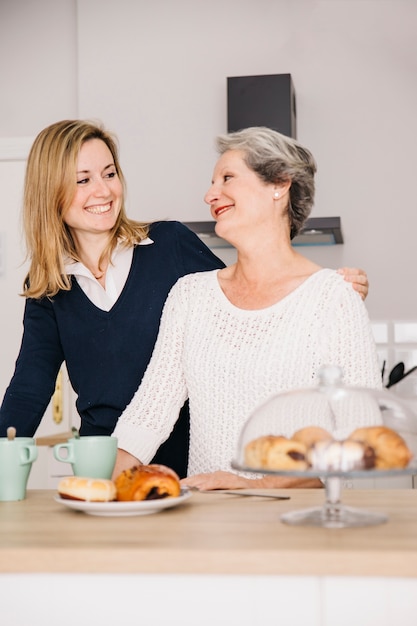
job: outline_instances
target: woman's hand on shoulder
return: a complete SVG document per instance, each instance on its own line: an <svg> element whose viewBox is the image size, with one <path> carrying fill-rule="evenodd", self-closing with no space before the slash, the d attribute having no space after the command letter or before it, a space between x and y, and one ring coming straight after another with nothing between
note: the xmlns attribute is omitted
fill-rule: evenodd
<svg viewBox="0 0 417 626"><path fill-rule="evenodd" d="M358 268L354 268L344 267L337 270L338 273L341 274L346 281L351 283L353 287L360 295L363 300L367 297L369 289L369 283L367 275L365 271Z"/></svg>

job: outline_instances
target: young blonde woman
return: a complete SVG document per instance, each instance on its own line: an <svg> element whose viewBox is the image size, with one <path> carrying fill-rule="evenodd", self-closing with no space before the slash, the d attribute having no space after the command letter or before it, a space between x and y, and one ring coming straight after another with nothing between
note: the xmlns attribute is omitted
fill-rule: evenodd
<svg viewBox="0 0 417 626"><path fill-rule="evenodd" d="M50 401L61 364L65 361L71 383L77 395L77 409L81 418L80 435L111 434L119 416L131 399L141 380L151 355L157 335L163 305L170 289L178 278L188 273L224 267L223 263L186 227L177 222L139 223L127 218L124 203L124 182L115 138L99 125L81 120L65 120L45 128L36 138L28 158L24 192L24 226L30 263L29 272L24 284L25 305L23 338L13 377L7 390L0 411L0 435L4 436L9 425L16 426L17 436L33 436ZM181 475L185 474L188 449L188 409L184 407L177 430L155 459L171 466Z"/></svg>

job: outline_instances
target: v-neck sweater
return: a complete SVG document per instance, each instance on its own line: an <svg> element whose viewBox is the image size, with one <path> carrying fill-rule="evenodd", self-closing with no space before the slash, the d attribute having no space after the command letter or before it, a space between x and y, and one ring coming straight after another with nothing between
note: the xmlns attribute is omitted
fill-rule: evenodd
<svg viewBox="0 0 417 626"><path fill-rule="evenodd" d="M45 412L55 388L55 382L61 364L65 361L71 384L77 395L76 407L81 418L81 435L111 434L119 416L129 402L140 383L152 353L158 332L163 305L171 288L180 277L189 273L224 267L223 263L202 242L195 234L178 221L155 222L149 230L153 245L135 246L130 271L120 296L108 312L93 305L74 278L70 291L59 291L53 298L27 299L25 304L23 337L13 377L6 391L0 411L0 436L5 436L8 425L15 425L18 436L33 436Z"/></svg>

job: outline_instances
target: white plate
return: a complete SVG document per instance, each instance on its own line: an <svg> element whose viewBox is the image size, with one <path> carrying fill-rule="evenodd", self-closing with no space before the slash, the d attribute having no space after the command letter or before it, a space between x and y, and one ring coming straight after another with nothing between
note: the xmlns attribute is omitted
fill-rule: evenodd
<svg viewBox="0 0 417 626"><path fill-rule="evenodd" d="M101 516L123 516L146 515L156 513L164 509L171 508L179 505L191 497L191 492L187 489L182 489L179 497L169 497L157 500L120 502L119 501L105 502L89 502L66 499L59 496L55 496L55 501L69 508L86 513L90 515Z"/></svg>

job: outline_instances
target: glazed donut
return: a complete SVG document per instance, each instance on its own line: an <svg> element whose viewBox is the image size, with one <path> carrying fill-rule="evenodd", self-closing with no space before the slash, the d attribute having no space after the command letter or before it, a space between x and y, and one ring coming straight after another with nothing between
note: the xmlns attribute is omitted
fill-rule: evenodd
<svg viewBox="0 0 417 626"><path fill-rule="evenodd" d="M160 464L152 464L148 465L136 465L124 471L115 479L115 483L117 492L117 500L122 501L135 501L161 499L168 497L178 497L181 492L179 477L172 469Z"/></svg>
<svg viewBox="0 0 417 626"><path fill-rule="evenodd" d="M306 452L306 446L300 442L291 440L283 436L279 436L267 435L254 440L248 443L245 448L245 462L248 467L259 469L291 470L302 471L307 469Z"/></svg>
<svg viewBox="0 0 417 626"><path fill-rule="evenodd" d="M298 430L292 435L291 440L303 443L308 449L314 444L319 441L328 441L332 439L332 435L328 431L321 427L315 426L307 426Z"/></svg>
<svg viewBox="0 0 417 626"><path fill-rule="evenodd" d="M348 440L341 441L335 440L321 440L312 445L307 454L307 459L312 468L319 471L341 471L346 472L355 470L370 469L375 466L375 455L374 451L371 447L360 441Z"/></svg>
<svg viewBox="0 0 417 626"><path fill-rule="evenodd" d="M60 496L65 499L78 500L92 502L108 502L116 499L116 488L114 483L110 480L104 479L71 476L61 479L57 488Z"/></svg>
<svg viewBox="0 0 417 626"><path fill-rule="evenodd" d="M358 428L350 434L349 439L363 442L372 447L375 453L375 467L378 469L388 469L403 468L407 466L413 455L404 440L396 431L384 426L374 426L372 427L366 427Z"/></svg>

